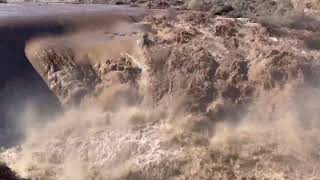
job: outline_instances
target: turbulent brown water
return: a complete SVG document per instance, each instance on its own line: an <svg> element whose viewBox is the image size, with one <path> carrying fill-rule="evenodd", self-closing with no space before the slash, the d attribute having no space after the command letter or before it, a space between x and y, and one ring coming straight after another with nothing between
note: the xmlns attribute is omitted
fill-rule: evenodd
<svg viewBox="0 0 320 180"><path fill-rule="evenodd" d="M91 31L73 31L67 34L33 39L27 43L26 50L27 57L52 90L66 107L65 112L52 117L39 115L35 107L30 105L25 108L22 118L27 130L24 141L18 146L1 152L0 158L11 168L23 177L34 179L58 179L62 180L77 179L81 180L94 179L239 179L319 179L319 150L320 146L319 135L320 130L318 100L320 96L318 76L320 72L319 56L320 52L316 49L318 32L306 24L297 27L292 16L292 22L238 18L228 18L197 11L173 12L169 11L149 14L141 20L122 24L112 32L107 28ZM310 37L315 40L312 47L308 45ZM95 74L90 76L82 72L89 72ZM319 23L315 17L311 22ZM127 30L118 34L125 26ZM80 105L73 104L80 101Z"/></svg>

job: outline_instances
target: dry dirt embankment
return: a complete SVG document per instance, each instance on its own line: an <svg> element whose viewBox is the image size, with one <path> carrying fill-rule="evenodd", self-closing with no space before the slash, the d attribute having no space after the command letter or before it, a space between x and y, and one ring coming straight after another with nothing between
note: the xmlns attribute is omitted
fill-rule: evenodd
<svg viewBox="0 0 320 180"><path fill-rule="evenodd" d="M39 38L29 41L26 50L27 57L66 107L66 112L56 117L41 117L31 113L27 114L29 119L50 118L51 122L31 128L20 147L7 150L0 155L10 167L25 177L47 179L242 179L310 179L319 178L319 110L318 105L319 91L320 55L317 37L319 33L315 27L319 25L317 19L294 14L289 22L281 19L239 18L230 18L204 12L178 12L170 11L151 14L138 22L123 22L115 31L83 31L56 37ZM304 18L303 24L295 18Z"/></svg>

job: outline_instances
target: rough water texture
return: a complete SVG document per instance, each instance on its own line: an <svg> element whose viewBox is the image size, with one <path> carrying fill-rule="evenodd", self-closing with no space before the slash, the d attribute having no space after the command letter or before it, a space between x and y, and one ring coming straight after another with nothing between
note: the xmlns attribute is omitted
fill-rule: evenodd
<svg viewBox="0 0 320 180"><path fill-rule="evenodd" d="M292 17L289 21L253 18L233 18L213 15L212 13L191 11L169 12L146 16L136 30L119 35L98 32L92 36L97 36L101 39L113 37L110 41L88 43L90 49L76 42L84 42L85 32L32 40L26 47L27 56L33 64L38 61L45 63L44 78L66 108L65 112L55 117L42 117L37 115L32 107L27 107L24 118L33 125L28 128L25 140L19 147L5 150L0 156L7 165L23 177L34 179L82 180L93 179L217 179L316 179L320 177L319 166L319 129L320 131L318 100L320 96L318 76L320 72L318 31L314 27L319 25L315 15L312 19L305 17L303 26L297 25ZM40 123L45 119L50 119L49 123Z"/></svg>

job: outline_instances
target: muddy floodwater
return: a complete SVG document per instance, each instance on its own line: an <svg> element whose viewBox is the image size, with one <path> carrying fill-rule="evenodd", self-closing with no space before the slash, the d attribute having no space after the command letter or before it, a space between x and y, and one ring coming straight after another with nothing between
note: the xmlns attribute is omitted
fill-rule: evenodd
<svg viewBox="0 0 320 180"><path fill-rule="evenodd" d="M227 0L223 1L179 0L123 1L111 0L104 3L125 4L138 7L84 4L0 4L0 178L10 179L79 180L169 180L254 179L319 179L320 153L320 105L320 50L320 23L317 3L313 0L302 3L292 0L275 1L271 0Z"/></svg>
<svg viewBox="0 0 320 180"><path fill-rule="evenodd" d="M34 69L25 56L25 47L27 42L31 39L38 37L53 35L63 34L69 31L80 31L84 28L95 29L95 30L112 28L117 19L129 19L132 17L141 18L147 11L137 8L120 7L109 5L91 5L69 4L37 4L19 3L17 4L0 4L0 90L0 127L8 127L1 130L0 143L2 145L10 144L20 134L15 132L15 116L22 111L22 106L30 101L36 104L42 103L39 110L46 113L60 109L58 101L56 97L49 89L39 74Z"/></svg>

